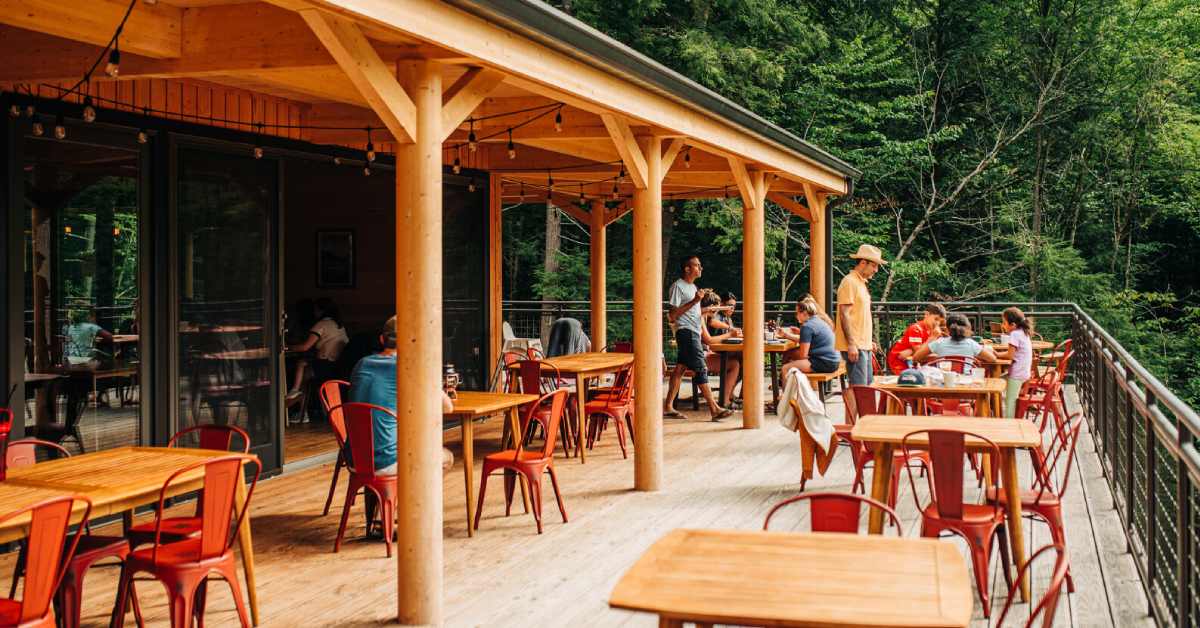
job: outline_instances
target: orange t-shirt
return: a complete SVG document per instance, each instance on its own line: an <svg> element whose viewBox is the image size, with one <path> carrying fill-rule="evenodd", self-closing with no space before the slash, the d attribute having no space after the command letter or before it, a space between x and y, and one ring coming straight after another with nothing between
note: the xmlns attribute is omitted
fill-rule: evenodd
<svg viewBox="0 0 1200 628"><path fill-rule="evenodd" d="M920 322L911 324L895 344L890 348L887 358L887 363L890 370L897 375L906 368L906 361L899 356L900 352L907 350L913 350L928 341L930 331Z"/></svg>

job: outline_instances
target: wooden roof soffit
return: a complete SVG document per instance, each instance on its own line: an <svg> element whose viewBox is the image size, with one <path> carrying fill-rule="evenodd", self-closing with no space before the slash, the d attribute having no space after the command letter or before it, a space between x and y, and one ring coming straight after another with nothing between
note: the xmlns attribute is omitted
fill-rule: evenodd
<svg viewBox="0 0 1200 628"><path fill-rule="evenodd" d="M812 213L809 208L798 202L792 197L781 192L771 192L766 195L766 199L782 207L786 210L810 222L816 222Z"/></svg>
<svg viewBox="0 0 1200 628"><path fill-rule="evenodd" d="M107 45L116 25L120 23L129 5L128 1L108 0L91 0L85 4L55 0L4 0L0 5L0 23L99 46ZM121 51L157 58L180 57L182 48L182 10L177 7L161 4L144 4L140 2L130 14L120 39Z"/></svg>
<svg viewBox="0 0 1200 628"><path fill-rule="evenodd" d="M307 9L299 12L302 17L365 99L398 141L410 143L415 136L416 120L416 106L398 82L394 74L356 24L349 20L312 9Z"/></svg>
<svg viewBox="0 0 1200 628"><path fill-rule="evenodd" d="M469 69L444 92L442 117L443 141L449 137L472 113L492 91L502 83L506 74L495 70L475 67Z"/></svg>
<svg viewBox="0 0 1200 628"><path fill-rule="evenodd" d="M731 172L739 190L743 203L744 210L763 211L765 207L765 202L769 187L769 183L765 172L754 170L748 170L744 161L730 157L729 162Z"/></svg>

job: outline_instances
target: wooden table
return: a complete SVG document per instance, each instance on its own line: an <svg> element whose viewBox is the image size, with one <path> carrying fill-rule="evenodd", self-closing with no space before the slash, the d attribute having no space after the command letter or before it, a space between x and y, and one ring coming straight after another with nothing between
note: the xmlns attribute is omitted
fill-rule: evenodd
<svg viewBox="0 0 1200 628"><path fill-rule="evenodd" d="M223 451L179 448L124 447L100 452L53 460L26 467L9 470L6 481L0 483L0 510L9 512L45 499L66 494L81 494L91 499L93 504L92 518L125 513L138 506L157 502L163 484L173 473L190 464L231 454ZM243 519L238 535L253 623L259 624L259 615L254 570L254 557L249 513ZM167 495L173 497L203 488L203 467L185 476L170 488ZM28 520L17 519L0 524L0 543L27 537ZM239 508L245 503L247 490L244 482L238 482L236 499Z"/></svg>
<svg viewBox="0 0 1200 628"><path fill-rule="evenodd" d="M576 382L577 415L580 423L576 432L576 447L581 463L587 462L584 444L587 418L583 412L586 401L586 379L594 378L618 371L633 362L635 356L631 353L605 352L587 352L543 359L543 371L554 372L549 366L556 367L560 375L574 375ZM519 371L520 361L509 366L510 370Z"/></svg>
<svg viewBox="0 0 1200 628"><path fill-rule="evenodd" d="M963 399L975 401L976 416L984 417L991 416L1000 416L1002 412L1002 400L1006 387L1006 380L998 378L988 378L970 383L957 383L953 386L924 385L920 386L902 386L895 383L895 376L887 378L876 378L874 386L892 393L904 400L916 400L920 403L929 398L940 399ZM902 409L890 408L888 412L901 413Z"/></svg>
<svg viewBox="0 0 1200 628"><path fill-rule="evenodd" d="M833 628L843 626L898 627L965 627L972 616L973 600L967 565L955 545L936 540L833 533L799 533L681 529L672 531L649 548L616 585L608 601L611 607L659 614L659 626L679 626L686 621L704 625L720 624Z"/></svg>
<svg viewBox="0 0 1200 628"><path fill-rule="evenodd" d="M779 385L779 356L784 353L799 346L791 341L764 342L764 352L770 356L772 399L772 410L778 405L780 392ZM732 343L721 342L709 345L709 349L719 355L720 363L720 385L717 391L717 400L723 399L723 391L726 384L724 377L729 353L741 353L744 347L744 342ZM731 382L730 387L734 386L737 382Z"/></svg>
<svg viewBox="0 0 1200 628"><path fill-rule="evenodd" d="M893 452L907 434L917 430L936 429L968 430L993 441L1001 450L1001 476L1008 504L1008 527L1011 545L1018 572L1026 560L1021 507L1021 488L1017 472L1016 449L1036 449L1041 443L1041 436L1034 422L1022 419L995 419L965 422L962 417L940 416L868 415L858 419L850 435L857 442L874 444L875 456L872 484L872 497L885 502L889 491ZM883 513L877 509L870 509L870 532L878 534L883 530ZM967 437L966 444L968 450L983 451L984 443L978 439ZM1022 600L1029 601L1029 583L1027 578L1022 585ZM921 438L910 441L910 446L920 448L927 445L927 439Z"/></svg>
<svg viewBox="0 0 1200 628"><path fill-rule="evenodd" d="M508 431L518 440L521 436L517 406L535 401L540 397L530 394L500 393L465 391L458 391L453 410L443 416L448 419L458 419L461 423L463 460L466 502L468 535L473 536L473 526L475 506L473 489L474 435L474 419L506 412L509 418ZM522 489L524 494L524 483Z"/></svg>
<svg viewBox="0 0 1200 628"><path fill-rule="evenodd" d="M1031 340L1031 349L1035 352L1045 351L1054 348L1055 344L1049 341L1039 340ZM1007 351L1009 347L1007 343L1001 343L986 339L983 339L980 344L991 346L994 350Z"/></svg>

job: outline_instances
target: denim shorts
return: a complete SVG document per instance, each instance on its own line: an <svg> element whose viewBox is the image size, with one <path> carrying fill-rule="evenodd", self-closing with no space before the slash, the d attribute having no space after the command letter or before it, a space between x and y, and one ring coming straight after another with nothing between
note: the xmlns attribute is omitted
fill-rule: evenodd
<svg viewBox="0 0 1200 628"><path fill-rule="evenodd" d="M677 362L684 365L694 373L693 382L699 385L707 384L707 368L704 349L701 340L701 335L693 330L680 328L676 331L677 355Z"/></svg>

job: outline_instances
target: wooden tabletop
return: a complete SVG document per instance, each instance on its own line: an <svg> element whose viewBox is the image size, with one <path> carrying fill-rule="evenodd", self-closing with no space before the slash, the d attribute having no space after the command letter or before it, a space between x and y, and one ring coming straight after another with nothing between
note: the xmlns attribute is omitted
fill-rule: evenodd
<svg viewBox="0 0 1200 628"><path fill-rule="evenodd" d="M1035 448L1041 444L1041 436L1035 423L1024 419L1003 419L993 418L979 419L954 416L867 415L860 418L853 427L851 434L854 441L899 444L907 434L918 430L937 429L967 430L991 440L1002 448ZM978 439L968 437L966 443L969 448L976 448L985 445ZM922 446L929 442L923 435L910 440L910 444Z"/></svg>
<svg viewBox="0 0 1200 628"><path fill-rule="evenodd" d="M1031 347L1033 351L1043 351L1054 348L1055 344L1049 341L1039 340L1031 340ZM980 343L982 344L990 346L994 349L1005 351L1008 349L1008 344L1004 344L985 339Z"/></svg>
<svg viewBox="0 0 1200 628"><path fill-rule="evenodd" d="M111 341L115 344L134 343L138 342L139 338L138 334L117 334L112 336Z"/></svg>
<svg viewBox="0 0 1200 628"><path fill-rule="evenodd" d="M795 348L797 344L790 341L785 341L781 342L764 342L764 351L767 353L781 353ZM709 345L710 350L718 353L729 352L736 352L740 353L744 347L744 342L736 343L714 343Z"/></svg>
<svg viewBox="0 0 1200 628"><path fill-rule="evenodd" d="M48 381L52 381L64 377L59 374L49 373L24 373L24 383L29 384L43 383Z"/></svg>
<svg viewBox="0 0 1200 628"><path fill-rule="evenodd" d="M957 383L953 386L928 385L914 386L904 386L897 384L895 376L891 376L887 378L881 377L875 379L874 386L898 394L938 396L943 396L993 394L1002 394L1006 388L1006 381L1002 378L987 378L969 383Z"/></svg>
<svg viewBox="0 0 1200 628"><path fill-rule="evenodd" d="M562 375L575 374L603 373L613 371L633 362L635 356L631 353L605 352L588 352L548 358L541 361L545 365L552 365L557 368ZM521 362L517 362L507 367L513 370L518 370Z"/></svg>
<svg viewBox="0 0 1200 628"><path fill-rule="evenodd" d="M125 447L43 462L32 466L9 470L6 480L0 484L0 509L6 512L17 509L9 505L56 495L83 494L93 501L92 518L123 512L133 507L156 501L158 493L169 476L181 468L193 463L231 454L221 451L179 448ZM186 476L170 491L171 496L198 489L203 482L203 468ZM0 543L24 537L23 525L11 522L0 526Z"/></svg>
<svg viewBox="0 0 1200 628"><path fill-rule="evenodd" d="M535 401L540 397L531 394L501 393L466 391L458 391L453 410L445 414L449 416L472 418L497 414L509 408Z"/></svg>
<svg viewBox="0 0 1200 628"><path fill-rule="evenodd" d="M706 623L834 628L842 626L903 627L964 627L971 619L973 600L967 565L954 544L928 539L823 533L813 534L752 531L698 530L679 529L660 539L625 573L612 592L609 602L612 607L657 613L663 618Z"/></svg>

